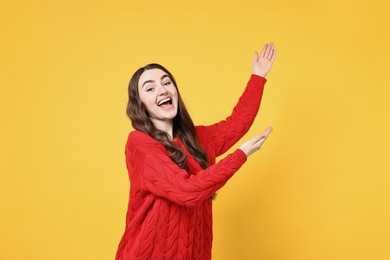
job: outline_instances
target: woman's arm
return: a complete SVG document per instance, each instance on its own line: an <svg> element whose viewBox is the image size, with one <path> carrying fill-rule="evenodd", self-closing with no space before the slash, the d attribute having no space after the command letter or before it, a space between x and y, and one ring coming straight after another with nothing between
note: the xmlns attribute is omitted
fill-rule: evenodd
<svg viewBox="0 0 390 260"><path fill-rule="evenodd" d="M137 175L136 178L141 180L141 184L142 188L150 192L156 196L164 198L180 205L190 207L198 205L208 199L230 179L233 175L245 162L250 155L259 150L261 146L265 141L273 128L269 128L263 133L245 142L235 151L222 160L206 169L190 175L184 170L180 168L170 159L166 150L163 145L149 136L139 131L135 131L130 134L126 146L126 158L129 174Z"/></svg>
<svg viewBox="0 0 390 260"><path fill-rule="evenodd" d="M205 146L208 151L212 151L216 157L217 157L223 154L229 149L246 134L253 123L258 112L260 106L263 93L264 85L267 82L265 78L252 74L247 86L244 91L229 117L217 123L207 126L197 126L196 129L199 142Z"/></svg>
<svg viewBox="0 0 390 260"><path fill-rule="evenodd" d="M252 63L252 74L243 94L234 108L231 115L224 120L209 126L197 126L197 132L198 138L200 142L208 146L208 149L214 152L215 157L222 155L224 153L246 134L254 121L260 106L264 88L266 81L265 77L269 72L276 56L276 51L272 42L265 45L259 55L256 51Z"/></svg>
<svg viewBox="0 0 390 260"><path fill-rule="evenodd" d="M129 171L129 174L136 175L137 179L141 180L141 185L143 189L148 191L158 197L164 198L181 205L190 207L198 205L202 203L223 186L243 164L247 159L247 155L243 150L239 149L229 155L219 162L206 169L193 174L189 175L186 170L180 168L170 159L166 150L162 144L143 133L138 131L135 131L130 134L126 147L126 159Z"/></svg>

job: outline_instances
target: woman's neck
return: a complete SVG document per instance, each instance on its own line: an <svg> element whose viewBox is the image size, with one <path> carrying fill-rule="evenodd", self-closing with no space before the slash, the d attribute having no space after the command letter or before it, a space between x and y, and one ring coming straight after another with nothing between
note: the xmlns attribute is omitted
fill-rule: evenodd
<svg viewBox="0 0 390 260"><path fill-rule="evenodd" d="M166 121L152 120L156 128L165 132L169 135L171 141L172 139L173 141L173 125L172 121Z"/></svg>

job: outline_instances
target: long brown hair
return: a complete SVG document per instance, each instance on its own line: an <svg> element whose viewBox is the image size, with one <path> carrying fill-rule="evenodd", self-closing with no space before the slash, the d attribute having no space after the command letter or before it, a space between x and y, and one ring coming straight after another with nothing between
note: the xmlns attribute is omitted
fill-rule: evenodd
<svg viewBox="0 0 390 260"><path fill-rule="evenodd" d="M178 109L177 114L173 120L173 136L177 137L182 141L189 152L196 160L200 164L203 169L207 168L209 164L207 155L203 148L199 144L197 140L195 127L191 118L185 106L180 94L175 80L172 74L160 64L152 63L138 69L132 77L129 83L128 90L129 100L127 106L127 114L131 120L133 128L147 134L164 145L168 152L170 157L180 168L187 169L187 165L185 152L181 148L174 145L171 141L167 133L161 130L157 129L151 120L148 112L145 106L139 98L138 85L139 79L144 71L152 69L159 69L167 73L177 90L178 94Z"/></svg>

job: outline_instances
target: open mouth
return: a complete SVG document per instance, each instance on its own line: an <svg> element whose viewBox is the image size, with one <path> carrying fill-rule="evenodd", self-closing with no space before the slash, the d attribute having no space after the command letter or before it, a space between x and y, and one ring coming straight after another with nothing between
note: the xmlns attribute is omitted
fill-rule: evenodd
<svg viewBox="0 0 390 260"><path fill-rule="evenodd" d="M162 100L158 103L159 108L160 107L164 107L172 105L172 99L170 98L166 98Z"/></svg>

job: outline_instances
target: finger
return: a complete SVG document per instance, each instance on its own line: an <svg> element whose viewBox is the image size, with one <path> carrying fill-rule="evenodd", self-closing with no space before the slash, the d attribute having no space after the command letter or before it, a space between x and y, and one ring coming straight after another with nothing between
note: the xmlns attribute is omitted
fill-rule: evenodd
<svg viewBox="0 0 390 260"><path fill-rule="evenodd" d="M264 134L268 136L273 130L273 128L272 127L268 127L264 132Z"/></svg>
<svg viewBox="0 0 390 260"><path fill-rule="evenodd" d="M268 57L269 60L271 60L274 54L274 50L275 51L273 48L270 52L270 53Z"/></svg>
<svg viewBox="0 0 390 260"><path fill-rule="evenodd" d="M262 138L261 135L258 135L253 138L247 141L247 143L251 146L257 145L255 144L258 143L261 139Z"/></svg>
<svg viewBox="0 0 390 260"><path fill-rule="evenodd" d="M257 138L256 139L256 143L260 142L264 142L265 140L272 131L273 130L270 126L270 128L267 128L263 133L256 137L259 137Z"/></svg>
<svg viewBox="0 0 390 260"><path fill-rule="evenodd" d="M258 143L263 141L266 137L266 136L265 134L261 134L252 139L253 140L252 145L254 145L258 144Z"/></svg>
<svg viewBox="0 0 390 260"><path fill-rule="evenodd" d="M268 47L265 54L265 58L269 59L269 56L274 48L273 44L271 41L268 45Z"/></svg>
<svg viewBox="0 0 390 260"><path fill-rule="evenodd" d="M250 140L248 141L252 144L254 144L260 141L268 136L273 129L272 127L268 127L264 132L256 136Z"/></svg>
<svg viewBox="0 0 390 260"><path fill-rule="evenodd" d="M271 59L271 62L274 62L277 52L277 51L275 48L273 55Z"/></svg>
<svg viewBox="0 0 390 260"><path fill-rule="evenodd" d="M267 137L273 130L273 128L272 127L268 127L264 132L255 137L255 138L259 138L260 139L264 137Z"/></svg>
<svg viewBox="0 0 390 260"><path fill-rule="evenodd" d="M262 51L261 52L260 57L264 57L267 46L267 45L266 43L263 47Z"/></svg>
<svg viewBox="0 0 390 260"><path fill-rule="evenodd" d="M270 51L270 47L272 47L268 44L267 43L266 48L264 54L264 56L262 57L268 58L269 53Z"/></svg>
<svg viewBox="0 0 390 260"><path fill-rule="evenodd" d="M270 44L270 48L269 53L267 57L270 61L271 60L274 50L274 46L272 42Z"/></svg>

